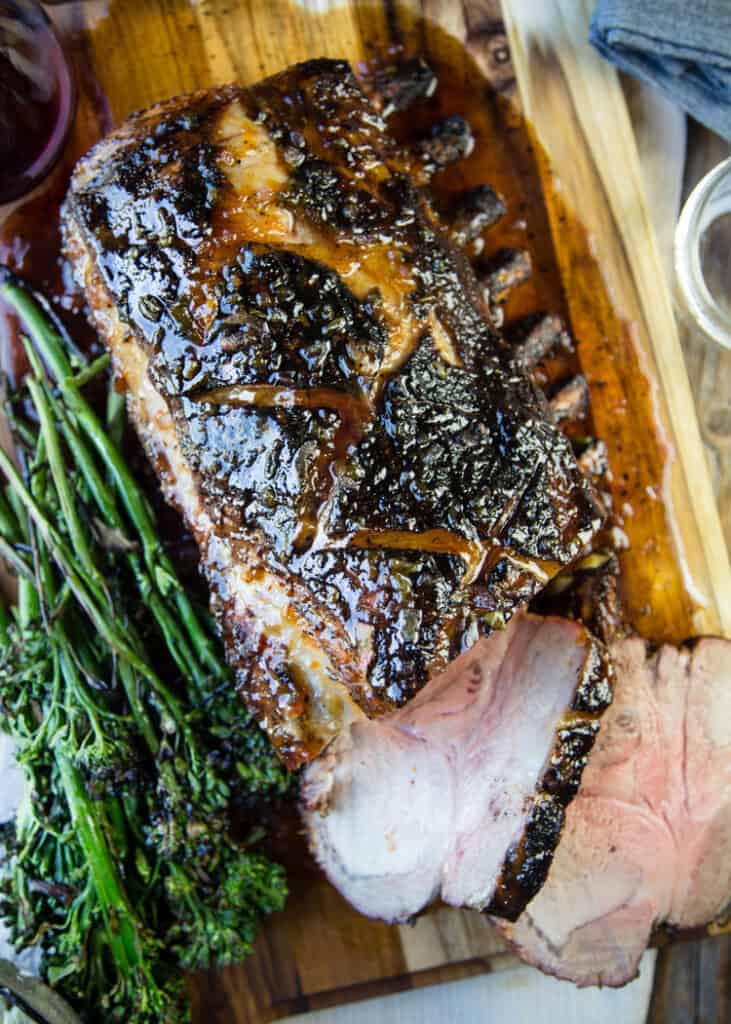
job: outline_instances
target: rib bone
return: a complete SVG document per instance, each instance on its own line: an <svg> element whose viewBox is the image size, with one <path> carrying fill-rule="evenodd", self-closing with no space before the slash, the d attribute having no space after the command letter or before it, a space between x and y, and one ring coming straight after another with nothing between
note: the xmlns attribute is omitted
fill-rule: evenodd
<svg viewBox="0 0 731 1024"><path fill-rule="evenodd" d="M473 251L476 256L482 248L482 241L479 237L482 231L496 223L506 212L506 206L501 196L490 185L480 185L463 192L451 211L450 239L458 246L463 247L471 243L479 243L473 246Z"/></svg>
<svg viewBox="0 0 731 1024"><path fill-rule="evenodd" d="M381 113L384 118L390 118L393 114L405 110L417 102L430 98L435 92L437 85L437 77L431 68L420 58L414 58L380 70L375 74L373 82L376 100L382 102Z"/></svg>
<svg viewBox="0 0 731 1024"><path fill-rule="evenodd" d="M526 250L510 249L502 249L488 262L481 275L482 283L487 292L490 304L501 304L506 300L510 291L530 278L532 273L532 264L530 255Z"/></svg>
<svg viewBox="0 0 731 1024"><path fill-rule="evenodd" d="M537 314L539 315L527 318L516 325L510 333L510 339L514 345L515 358L524 369L532 370L551 353L559 349L569 353L573 351L573 343L561 317L553 314Z"/></svg>
<svg viewBox="0 0 731 1024"><path fill-rule="evenodd" d="M581 418L588 412L589 402L589 393L585 378L578 374L559 390L549 402L550 409L556 422L564 422L568 420L576 420Z"/></svg>
<svg viewBox="0 0 731 1024"><path fill-rule="evenodd" d="M426 183L437 172L453 163L470 155L474 148L474 137L469 123L462 116L454 115L434 125L431 130L429 136L415 143L413 149L416 165L414 169L415 175L420 184Z"/></svg>

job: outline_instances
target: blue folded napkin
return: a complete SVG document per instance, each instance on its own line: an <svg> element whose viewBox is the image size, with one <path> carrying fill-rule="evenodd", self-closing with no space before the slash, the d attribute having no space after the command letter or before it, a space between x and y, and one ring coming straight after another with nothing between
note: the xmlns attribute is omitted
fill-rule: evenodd
<svg viewBox="0 0 731 1024"><path fill-rule="evenodd" d="M599 0L591 25L590 40L601 54L621 69L656 86L671 100L681 106L694 117L731 141L731 0Z"/></svg>

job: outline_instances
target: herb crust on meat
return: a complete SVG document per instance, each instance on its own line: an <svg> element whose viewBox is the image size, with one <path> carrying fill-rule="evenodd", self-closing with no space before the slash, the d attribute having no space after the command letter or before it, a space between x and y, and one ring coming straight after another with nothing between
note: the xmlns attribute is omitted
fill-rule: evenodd
<svg viewBox="0 0 731 1024"><path fill-rule="evenodd" d="M234 85L165 102L128 120L79 164L64 210L66 245L119 375L128 384L130 409L167 492L195 532L240 691L290 767L312 759L346 723L400 707L463 649L508 617L583 549L599 525L600 513L568 442L551 420L544 401L490 319L490 305L465 258L452 247L423 188L424 161L395 145L383 120L345 62L318 60L299 65L247 90Z"/></svg>

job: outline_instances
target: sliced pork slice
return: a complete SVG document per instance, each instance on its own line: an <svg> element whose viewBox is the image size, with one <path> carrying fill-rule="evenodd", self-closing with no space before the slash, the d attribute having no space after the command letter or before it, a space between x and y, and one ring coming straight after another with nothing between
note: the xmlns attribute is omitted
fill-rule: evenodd
<svg viewBox="0 0 731 1024"><path fill-rule="evenodd" d="M522 957L545 971L580 984L622 985L636 975L640 958L655 927L665 922L684 929L712 921L731 900L731 642L722 639L704 638L690 650L665 647L648 659L644 641L632 637L613 646L611 654L616 670L615 696L584 777L579 795L568 810L565 829L546 883L515 924L501 926Z"/></svg>
<svg viewBox="0 0 731 1024"><path fill-rule="evenodd" d="M565 806L574 795L603 710L610 698L606 661L597 642L577 622L518 614L505 629L481 640L423 689L409 705L377 721L358 721L342 733L304 773L303 812L313 852L332 882L362 914L404 922L438 897L447 902L515 917L544 880L562 825Z"/></svg>

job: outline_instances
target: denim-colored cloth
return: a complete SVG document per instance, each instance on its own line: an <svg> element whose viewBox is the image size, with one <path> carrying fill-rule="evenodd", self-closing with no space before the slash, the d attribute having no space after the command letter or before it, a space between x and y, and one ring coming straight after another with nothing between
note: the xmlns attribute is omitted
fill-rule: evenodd
<svg viewBox="0 0 731 1024"><path fill-rule="evenodd" d="M590 40L602 55L621 69L658 87L669 99L682 107L691 115L731 141L731 0L599 0L591 23Z"/></svg>

